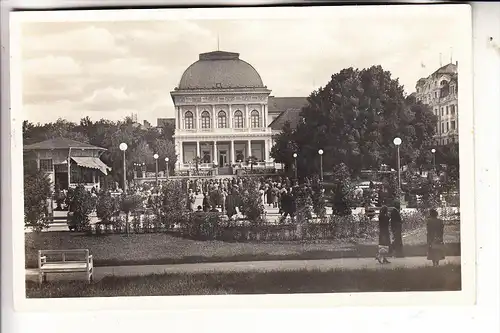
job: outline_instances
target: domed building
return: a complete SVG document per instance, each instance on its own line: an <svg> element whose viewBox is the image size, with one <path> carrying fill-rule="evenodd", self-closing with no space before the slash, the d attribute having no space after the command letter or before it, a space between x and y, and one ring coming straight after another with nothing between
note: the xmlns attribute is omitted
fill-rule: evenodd
<svg viewBox="0 0 500 333"><path fill-rule="evenodd" d="M175 107L175 145L178 158L176 169L180 171L192 170L195 157L201 157L201 163L198 167L202 169L218 169L220 174L230 173L231 167L247 160L250 155L259 160L258 167L272 166L269 154L272 144L272 130L269 125L277 115L268 113L268 99L271 92L264 84L260 75L253 66L239 58L239 53L219 51L199 54L199 59L187 68L183 74L178 85L171 94Z"/></svg>

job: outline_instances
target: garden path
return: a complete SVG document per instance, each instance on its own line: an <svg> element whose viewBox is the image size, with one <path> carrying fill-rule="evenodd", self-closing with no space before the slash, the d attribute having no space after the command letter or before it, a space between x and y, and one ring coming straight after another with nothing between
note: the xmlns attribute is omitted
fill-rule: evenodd
<svg viewBox="0 0 500 333"><path fill-rule="evenodd" d="M204 273L254 272L277 271L291 271L304 269L325 271L337 269L347 270L366 269L380 269L413 268L428 266L432 263L425 257L408 257L406 258L396 258L390 259L392 263L381 265L372 258L353 258L337 259L315 260L297 260L263 261L231 262L215 263L178 264L168 265L148 265L126 266L95 267L94 278L97 281L107 276L135 276L166 273L175 274ZM75 274L53 274L47 276L49 281L75 279L85 279ZM26 269L26 279L37 281L37 269ZM441 264L461 264L460 257L447 257Z"/></svg>

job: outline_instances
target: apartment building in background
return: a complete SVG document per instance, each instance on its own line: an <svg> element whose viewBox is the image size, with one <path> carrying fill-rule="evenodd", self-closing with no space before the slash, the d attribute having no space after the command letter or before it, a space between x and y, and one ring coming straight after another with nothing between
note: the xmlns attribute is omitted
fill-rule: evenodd
<svg viewBox="0 0 500 333"><path fill-rule="evenodd" d="M415 98L419 101L430 106L433 112L437 117L435 140L434 144L439 145L446 145L452 143L458 142L458 123L459 119L458 112L458 62L454 62L443 66L426 78L422 78L417 81Z"/></svg>

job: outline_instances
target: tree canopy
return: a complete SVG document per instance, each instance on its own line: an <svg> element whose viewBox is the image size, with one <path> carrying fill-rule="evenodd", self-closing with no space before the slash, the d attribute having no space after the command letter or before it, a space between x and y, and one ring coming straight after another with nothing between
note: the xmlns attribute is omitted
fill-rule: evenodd
<svg viewBox="0 0 500 333"><path fill-rule="evenodd" d="M293 161L293 153L296 151L299 174L317 173L319 168L319 149L323 150L323 167L325 172L331 172L334 166L343 162L354 175L361 170L378 168L384 163L396 169L396 150L392 140L398 136L403 140L400 149L402 165L415 161L419 163L431 163L432 156L428 154L427 148L432 142L436 120L429 107L416 101L412 96L407 97L397 79L391 78L391 73L383 70L382 66L374 66L362 70L347 68L333 75L326 85L311 93L308 99L308 105L302 109L301 116L303 121L293 130L287 123L281 133L275 137L276 144L271 153L275 160L289 166Z"/></svg>
<svg viewBox="0 0 500 333"><path fill-rule="evenodd" d="M119 149L120 143L125 142L129 146L126 152L127 160L127 178L132 178L135 163L145 163L148 171L155 172L155 162L152 156L156 153L160 156L158 161L160 170L166 169L165 162L165 157L169 157L169 166L173 169L177 159L173 139L174 129L169 127L161 131L156 128L146 128L135 123L128 117L121 121L116 122L103 119L93 122L89 117L85 117L77 124L60 118L56 122L43 124L34 124L27 121L23 121L23 134L24 144L30 144L57 137L62 137L91 144L108 150L100 157L104 162L112 168L112 175L115 181L121 181L123 177L122 173L123 153Z"/></svg>

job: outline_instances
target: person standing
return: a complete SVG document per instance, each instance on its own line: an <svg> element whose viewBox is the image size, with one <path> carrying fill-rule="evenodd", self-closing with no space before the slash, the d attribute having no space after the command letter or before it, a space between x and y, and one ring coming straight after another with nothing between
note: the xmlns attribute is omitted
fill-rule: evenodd
<svg viewBox="0 0 500 333"><path fill-rule="evenodd" d="M189 190L188 199L188 207L189 211L194 212L195 210L195 200L196 202L195 196L192 189Z"/></svg>
<svg viewBox="0 0 500 333"><path fill-rule="evenodd" d="M383 206L380 210L379 215L379 241L378 252L376 256L376 260L382 264L386 263L390 263L386 257L389 253L390 239L390 233L389 229L390 223L390 219L388 210L387 206Z"/></svg>
<svg viewBox="0 0 500 333"><path fill-rule="evenodd" d="M226 199L226 205L225 203L226 209L226 213L229 219L231 220L235 214L236 215L238 213L237 208L240 204L239 199L238 189L235 185L232 190L229 193Z"/></svg>
<svg viewBox="0 0 500 333"><path fill-rule="evenodd" d="M399 209L400 207L397 201L395 205L391 210L390 219L390 225L393 236L392 249L392 253L394 257L398 257L400 258L404 257L403 251L402 234L402 220Z"/></svg>
<svg viewBox="0 0 500 333"><path fill-rule="evenodd" d="M211 207L207 193L204 193L203 201L202 202L203 210L204 212L208 212L210 209L210 205Z"/></svg>
<svg viewBox="0 0 500 333"><path fill-rule="evenodd" d="M445 259L444 250L444 225L442 220L438 218L438 212L434 209L430 209L430 217L426 220L427 228L427 247L428 245L427 259L432 261L434 267L439 265L439 261Z"/></svg>

